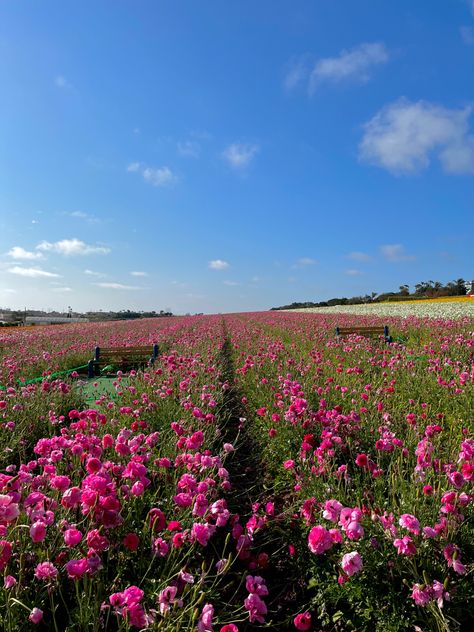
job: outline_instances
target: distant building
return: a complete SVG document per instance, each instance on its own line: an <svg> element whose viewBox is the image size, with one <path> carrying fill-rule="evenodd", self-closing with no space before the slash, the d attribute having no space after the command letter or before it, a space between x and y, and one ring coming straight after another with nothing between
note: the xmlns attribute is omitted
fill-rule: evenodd
<svg viewBox="0 0 474 632"><path fill-rule="evenodd" d="M474 296L474 280L470 281L466 281L465 284L466 290L466 294L469 296Z"/></svg>
<svg viewBox="0 0 474 632"><path fill-rule="evenodd" d="M75 323L82 323L89 322L89 318L77 317L69 317L65 316L61 317L57 316L26 316L25 321L25 325L45 325Z"/></svg>

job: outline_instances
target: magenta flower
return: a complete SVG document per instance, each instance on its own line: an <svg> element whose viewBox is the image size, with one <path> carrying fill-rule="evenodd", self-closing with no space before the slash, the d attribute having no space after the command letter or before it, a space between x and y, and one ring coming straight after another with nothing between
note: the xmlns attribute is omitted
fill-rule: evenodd
<svg viewBox="0 0 474 632"><path fill-rule="evenodd" d="M311 614L307 612L296 615L298 616L294 618L293 622L296 629L302 632L306 632L310 630L312 621L311 620Z"/></svg>
<svg viewBox="0 0 474 632"><path fill-rule="evenodd" d="M73 527L68 529L64 533L64 540L67 547L73 547L77 545L81 541L82 537L82 532Z"/></svg>
<svg viewBox="0 0 474 632"><path fill-rule="evenodd" d="M333 545L333 541L329 532L322 526L319 525L312 528L309 534L308 539L308 544L310 551L318 555L319 555L330 549Z"/></svg>

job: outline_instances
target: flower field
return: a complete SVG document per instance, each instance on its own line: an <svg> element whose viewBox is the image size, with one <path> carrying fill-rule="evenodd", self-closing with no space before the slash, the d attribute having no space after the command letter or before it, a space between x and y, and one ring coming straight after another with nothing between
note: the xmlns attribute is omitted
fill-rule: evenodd
<svg viewBox="0 0 474 632"><path fill-rule="evenodd" d="M85 324L0 333L0 567L4 577L0 592L0 630L13 631L189 630L231 632L256 629L333 631L470 630L474 619L474 538L472 485L474 480L474 324L469 315L400 316L387 314L383 319L366 310L363 314L275 312ZM85 378L84 371L67 372L88 362L95 346L149 345L158 342L161 354L154 366L124 374L115 370L107 390ZM355 335L336 340L335 326L389 324L394 344Z"/></svg>

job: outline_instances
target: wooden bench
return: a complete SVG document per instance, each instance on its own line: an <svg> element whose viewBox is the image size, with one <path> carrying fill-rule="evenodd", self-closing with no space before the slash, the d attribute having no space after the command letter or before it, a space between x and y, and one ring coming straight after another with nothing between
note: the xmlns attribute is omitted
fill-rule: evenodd
<svg viewBox="0 0 474 632"><path fill-rule="evenodd" d="M123 368L128 367L148 365L153 365L158 356L159 350L158 343L151 346L121 347L96 347L94 357L88 362L88 377L92 378L100 374L100 367L111 364L115 367Z"/></svg>
<svg viewBox="0 0 474 632"><path fill-rule="evenodd" d="M351 326L349 327L336 327L336 335L338 338L354 334L364 336L370 337L375 336L381 336L383 335L386 342L391 343L393 338L389 334L389 326Z"/></svg>

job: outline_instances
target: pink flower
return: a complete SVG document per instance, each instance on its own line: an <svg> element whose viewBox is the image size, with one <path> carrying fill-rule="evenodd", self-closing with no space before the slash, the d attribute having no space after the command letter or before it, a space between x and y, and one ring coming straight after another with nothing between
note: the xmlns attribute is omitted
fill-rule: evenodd
<svg viewBox="0 0 474 632"><path fill-rule="evenodd" d="M206 523L194 523L192 527L191 534L192 541L196 541L203 546L207 546L210 538L214 533L217 528Z"/></svg>
<svg viewBox="0 0 474 632"><path fill-rule="evenodd" d="M431 600L430 588L426 586L424 587L419 584L415 584L412 589L411 598L415 601L416 605L423 607L428 604Z"/></svg>
<svg viewBox="0 0 474 632"><path fill-rule="evenodd" d="M5 540L0 540L0 571L2 571L6 566L12 554L12 546L10 542Z"/></svg>
<svg viewBox="0 0 474 632"><path fill-rule="evenodd" d="M7 589L8 589L14 586L17 582L16 578L10 575L6 575L4 579L4 588Z"/></svg>
<svg viewBox="0 0 474 632"><path fill-rule="evenodd" d="M214 608L212 604L206 603L204 606L199 619L197 628L199 632L212 632L212 621L214 613Z"/></svg>
<svg viewBox="0 0 474 632"><path fill-rule="evenodd" d="M230 623L232 624L227 624L221 627L220 632L239 632L238 629L238 627L234 624Z"/></svg>
<svg viewBox="0 0 474 632"><path fill-rule="evenodd" d="M401 539L395 539L393 543L396 548L399 555L404 555L409 556L416 555L417 551L415 546L411 537L405 536Z"/></svg>
<svg viewBox="0 0 474 632"><path fill-rule="evenodd" d="M418 519L414 516L410 514L404 514L400 516L399 522L400 526L405 528L415 535L419 535L420 531L420 525Z"/></svg>
<svg viewBox="0 0 474 632"><path fill-rule="evenodd" d="M64 540L67 547L73 547L77 545L81 541L82 537L82 533L76 528L73 527L68 529L64 532Z"/></svg>
<svg viewBox="0 0 474 632"><path fill-rule="evenodd" d="M341 503L335 499L330 500L326 501L323 516L325 519L335 523L338 521L340 513L343 507Z"/></svg>
<svg viewBox="0 0 474 632"><path fill-rule="evenodd" d="M298 616L294 618L293 622L296 629L303 632L310 630L312 621L311 620L311 614L307 612L296 615Z"/></svg>
<svg viewBox="0 0 474 632"><path fill-rule="evenodd" d="M314 553L319 555L330 549L333 545L333 541L330 534L324 527L319 525L320 526L313 527L309 533L308 542L309 549Z"/></svg>
<svg viewBox="0 0 474 632"><path fill-rule="evenodd" d="M14 521L18 516L20 512L18 504L13 502L11 495L6 495L0 494L0 525L6 525Z"/></svg>
<svg viewBox="0 0 474 632"><path fill-rule="evenodd" d="M362 559L359 553L354 551L345 555L344 555L341 561L341 566L343 570L349 577L361 571L363 564Z"/></svg>
<svg viewBox="0 0 474 632"><path fill-rule="evenodd" d="M133 552L137 550L139 546L140 542L140 540L138 536L134 533L128 533L123 539L123 545L129 550Z"/></svg>
<svg viewBox="0 0 474 632"><path fill-rule="evenodd" d="M42 521L37 521L31 525L30 530L30 535L34 543L42 542L46 536L46 524Z"/></svg>
<svg viewBox="0 0 474 632"><path fill-rule="evenodd" d="M465 566L461 563L460 548L453 544L449 544L443 549L443 554L448 564L448 567L452 567L455 572L461 575L465 574L466 570Z"/></svg>
<svg viewBox="0 0 474 632"><path fill-rule="evenodd" d="M58 574L58 569L50 562L46 561L46 562L39 563L36 567L34 576L38 579L46 581L51 580L56 578Z"/></svg>
<svg viewBox="0 0 474 632"><path fill-rule="evenodd" d="M348 525L345 530L346 536L351 540L360 540L364 535L364 530L362 526L359 522L355 521L351 521Z"/></svg>
<svg viewBox="0 0 474 632"><path fill-rule="evenodd" d="M264 615L267 614L267 608L265 604L261 598L256 594L251 593L244 601L244 606L249 612L249 619L251 623L256 622L260 623L264 623Z"/></svg>
<svg viewBox="0 0 474 632"><path fill-rule="evenodd" d="M88 569L88 564L86 558L82 558L78 560L70 560L65 566L69 578L74 579L78 579L82 577L86 573Z"/></svg>
<svg viewBox="0 0 474 632"><path fill-rule="evenodd" d="M34 607L31 611L31 612L28 618L32 623L37 624L42 620L43 616L43 612L40 608Z"/></svg>
<svg viewBox="0 0 474 632"><path fill-rule="evenodd" d="M268 595L268 589L265 584L265 580L259 576L254 576L248 575L246 579L246 589L249 593L256 594L260 596L264 596Z"/></svg>

